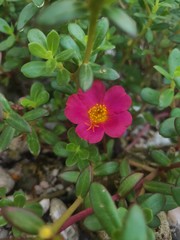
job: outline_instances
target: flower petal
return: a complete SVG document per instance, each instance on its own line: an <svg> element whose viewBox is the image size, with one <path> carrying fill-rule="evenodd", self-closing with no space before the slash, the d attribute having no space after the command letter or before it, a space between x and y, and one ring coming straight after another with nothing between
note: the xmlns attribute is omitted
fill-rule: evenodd
<svg viewBox="0 0 180 240"><path fill-rule="evenodd" d="M77 127L76 128L76 132L80 138L81 138L87 141L92 144L95 143L100 142L102 139L104 134L104 130L102 126L96 127L94 128L94 132L92 129L88 129L88 126L86 124L82 123L80 125L79 123Z"/></svg>
<svg viewBox="0 0 180 240"><path fill-rule="evenodd" d="M88 115L86 106L82 103L78 96L78 94L72 94L68 99L66 105L65 112L64 112L66 117L73 123L77 124L86 121L88 119Z"/></svg>
<svg viewBox="0 0 180 240"><path fill-rule="evenodd" d="M95 104L99 103L103 103L103 99L105 94L105 86L101 81L97 80L95 80L91 88L85 92L84 93L81 89L78 91L78 95L83 104L88 107L88 109L95 105Z"/></svg>
<svg viewBox="0 0 180 240"><path fill-rule="evenodd" d="M132 102L130 96L126 94L126 93L123 87L119 86L112 86L106 93L104 99L104 103L107 107L109 109L110 113L119 113L123 111L128 110L131 105Z"/></svg>
<svg viewBox="0 0 180 240"><path fill-rule="evenodd" d="M124 134L124 133L129 125L131 125L132 121L132 117L130 113L128 111L124 111L119 114L115 114L109 117L111 118L105 123L104 122L104 127L105 133L111 137L115 138L119 137Z"/></svg>

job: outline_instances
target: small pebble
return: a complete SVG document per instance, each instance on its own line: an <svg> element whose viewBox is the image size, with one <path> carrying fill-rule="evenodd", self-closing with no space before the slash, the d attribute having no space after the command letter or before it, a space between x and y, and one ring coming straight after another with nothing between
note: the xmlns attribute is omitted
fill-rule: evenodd
<svg viewBox="0 0 180 240"><path fill-rule="evenodd" d="M0 229L0 239L7 239L8 237L8 230L1 228Z"/></svg>
<svg viewBox="0 0 180 240"><path fill-rule="evenodd" d="M52 176L55 177L58 175L59 171L59 169L53 169L53 171L51 173Z"/></svg>
<svg viewBox="0 0 180 240"><path fill-rule="evenodd" d="M41 180L40 185L43 189L45 189L49 188L49 183L46 181L42 181Z"/></svg>
<svg viewBox="0 0 180 240"><path fill-rule="evenodd" d="M7 191L7 193L11 191L13 188L15 184L15 182L11 177L4 169L0 167L0 187L6 187Z"/></svg>
<svg viewBox="0 0 180 240"><path fill-rule="evenodd" d="M155 233L156 239L157 240L172 240L171 230L169 224L166 213L165 212L161 212L158 214L158 218L160 219L161 224L158 229L159 230Z"/></svg>
<svg viewBox="0 0 180 240"><path fill-rule="evenodd" d="M43 209L43 214L44 214L49 210L50 204L50 200L48 199L43 199L39 202Z"/></svg>
<svg viewBox="0 0 180 240"><path fill-rule="evenodd" d="M58 198L54 198L51 200L50 209L50 215L52 220L54 221L58 219L67 209L66 205L59 199ZM65 240L79 240L79 235L77 227L74 223L73 225L70 226L63 231L61 233Z"/></svg>
<svg viewBox="0 0 180 240"><path fill-rule="evenodd" d="M43 193L43 190L41 186L40 185L36 185L34 188L36 194L39 195Z"/></svg>
<svg viewBox="0 0 180 240"><path fill-rule="evenodd" d="M64 188L65 187L61 184L58 184L55 186L57 190L63 190Z"/></svg>
<svg viewBox="0 0 180 240"><path fill-rule="evenodd" d="M168 213L168 219L172 235L172 240L179 240L180 238L180 207L179 207L177 208L176 208L172 210L171 209Z"/></svg>

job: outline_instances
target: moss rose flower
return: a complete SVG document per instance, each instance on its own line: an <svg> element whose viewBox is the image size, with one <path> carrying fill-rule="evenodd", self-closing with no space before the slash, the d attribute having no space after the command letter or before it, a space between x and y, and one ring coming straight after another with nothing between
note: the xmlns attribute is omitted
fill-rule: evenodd
<svg viewBox="0 0 180 240"><path fill-rule="evenodd" d="M80 138L86 140L90 143L96 143L102 140L104 133L113 138L117 138L124 134L128 126L132 124L132 119L131 114L127 111L131 104L131 99L126 93L123 87L115 85L106 91L105 86L100 80L95 80L91 88L84 93L80 88L77 93L78 94L74 94L69 97L66 104L65 113L66 116L72 123L77 124L76 132Z"/></svg>

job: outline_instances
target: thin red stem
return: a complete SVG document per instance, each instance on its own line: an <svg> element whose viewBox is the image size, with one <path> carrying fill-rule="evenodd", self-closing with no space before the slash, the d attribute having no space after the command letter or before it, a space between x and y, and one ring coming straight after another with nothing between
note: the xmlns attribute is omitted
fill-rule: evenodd
<svg viewBox="0 0 180 240"><path fill-rule="evenodd" d="M65 230L67 228L73 224L81 220L82 220L93 213L93 209L92 208L88 208L70 217L63 225L60 230L61 231ZM117 194L116 194L112 196L113 201L116 201L120 199L120 196Z"/></svg>

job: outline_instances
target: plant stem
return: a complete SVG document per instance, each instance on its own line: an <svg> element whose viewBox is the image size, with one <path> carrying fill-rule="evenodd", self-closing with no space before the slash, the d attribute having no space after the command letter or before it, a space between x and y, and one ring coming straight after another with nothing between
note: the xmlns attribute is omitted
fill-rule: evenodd
<svg viewBox="0 0 180 240"><path fill-rule="evenodd" d="M61 231L62 231L73 224L81 220L82 220L93 213L93 209L91 208L86 208L88 209L83 210L80 212L70 217L62 226L60 230ZM117 194L115 194L112 196L112 200L114 201L118 201L120 198L121 197Z"/></svg>
<svg viewBox="0 0 180 240"><path fill-rule="evenodd" d="M88 63L90 58L92 49L93 47L95 34L96 24L98 16L98 12L93 13L95 14L92 13L90 17L90 24L88 32L88 38L86 50L84 58L83 63Z"/></svg>
<svg viewBox="0 0 180 240"><path fill-rule="evenodd" d="M137 167L149 172L151 172L155 170L155 168L153 168L144 164L142 164L138 162L132 160L128 160L128 162L129 162L131 166Z"/></svg>
<svg viewBox="0 0 180 240"><path fill-rule="evenodd" d="M83 199L79 196L75 201L67 210L61 217L52 224L52 229L54 233L57 233L61 227L73 213L80 205L83 201Z"/></svg>

